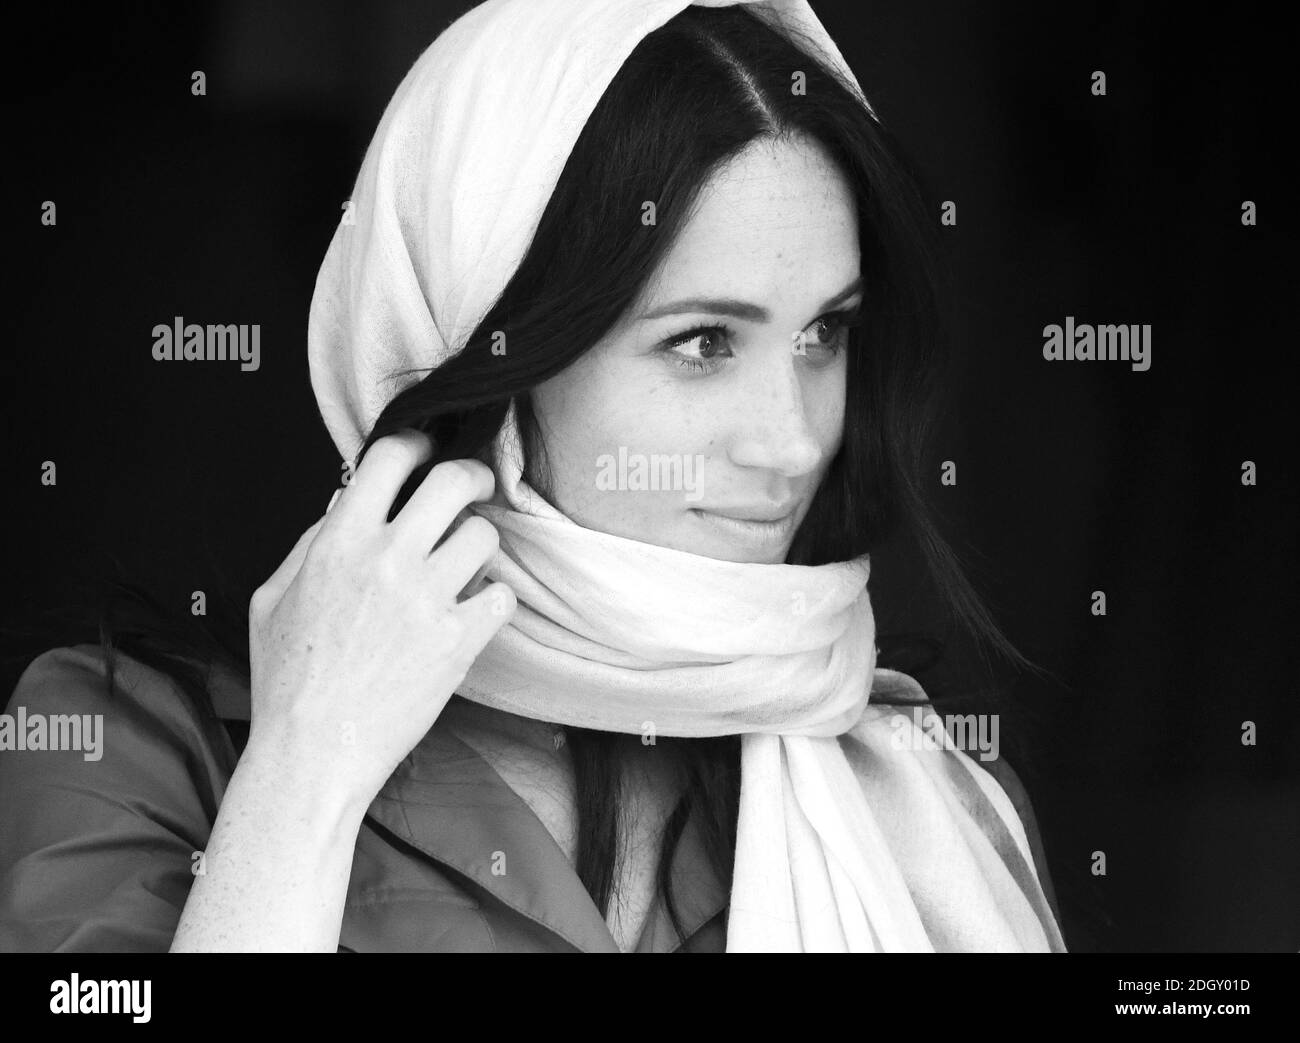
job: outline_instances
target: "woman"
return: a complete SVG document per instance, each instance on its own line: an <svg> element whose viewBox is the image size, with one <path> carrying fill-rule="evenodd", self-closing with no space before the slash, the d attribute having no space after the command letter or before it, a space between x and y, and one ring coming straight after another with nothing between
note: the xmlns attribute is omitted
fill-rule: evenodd
<svg viewBox="0 0 1300 1043"><path fill-rule="evenodd" d="M925 515L917 472L936 357L923 214L851 72L803 0L695 5L680 0L488 0L451 25L409 71L382 119L317 282L308 337L314 388L349 481L251 601L248 664L214 664L189 710L162 672L126 657L111 701L98 692L114 663L88 647L49 652L26 672L12 703L49 712L105 713L111 759L97 770L72 757L4 761L5 947L346 950L826 951L1063 950L1025 802L1005 766L920 742L925 695L911 677L878 667L867 553L900 525L917 534L961 617L1005 650ZM252 719L242 752L219 724Z"/></svg>

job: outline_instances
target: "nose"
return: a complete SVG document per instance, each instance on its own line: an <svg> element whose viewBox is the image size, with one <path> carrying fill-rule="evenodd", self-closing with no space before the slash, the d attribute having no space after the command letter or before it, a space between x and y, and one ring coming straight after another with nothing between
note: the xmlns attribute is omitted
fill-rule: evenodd
<svg viewBox="0 0 1300 1043"><path fill-rule="evenodd" d="M765 365L751 368L742 399L737 405L737 415L742 425L731 445L729 455L731 462L738 466L773 470L787 477L797 477L813 471L821 460L822 448L810 423L802 385L796 367L800 356L787 348L770 352Z"/></svg>

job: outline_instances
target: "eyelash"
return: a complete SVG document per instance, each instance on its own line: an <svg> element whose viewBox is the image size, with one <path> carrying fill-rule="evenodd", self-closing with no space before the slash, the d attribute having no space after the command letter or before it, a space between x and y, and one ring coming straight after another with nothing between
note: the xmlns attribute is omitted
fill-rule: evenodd
<svg viewBox="0 0 1300 1043"><path fill-rule="evenodd" d="M660 350L671 357L670 361L679 367L696 372L706 372L717 369L717 360L690 359L674 354L673 349L706 334L720 334L729 339L733 334L733 329L724 322L693 327L664 343ZM847 339L847 330L863 325L861 307L827 313L815 320L814 324L825 322L833 326L837 339L829 347L833 355L838 355L842 347L837 338L842 331Z"/></svg>

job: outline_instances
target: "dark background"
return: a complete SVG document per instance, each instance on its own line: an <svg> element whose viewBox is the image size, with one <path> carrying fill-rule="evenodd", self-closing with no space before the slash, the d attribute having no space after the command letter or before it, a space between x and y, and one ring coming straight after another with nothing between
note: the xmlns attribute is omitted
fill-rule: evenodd
<svg viewBox="0 0 1300 1043"><path fill-rule="evenodd" d="M1290 199L1277 190L1283 147L1294 134L1293 54L1281 54L1282 28L1248 5L1044 4L813 0L817 11L935 200L957 201L959 226L944 230L957 368L937 458L957 461L959 486L935 489L947 528L1012 642L1057 679L1019 675L1001 731L1029 738L1031 788L1073 950L1134 951L1300 950L1300 778L1293 670L1297 609L1291 316L1281 221ZM1 464L13 527L5 548L4 628L10 637L81 596L79 580L116 564L186 613L191 590L258 585L323 509L339 477L337 454L314 408L305 349L307 312L316 272L381 111L408 66L466 3L424 2L231 2L123 7L93 23L89 7L11 7L3 87L7 328L6 412L11 448ZM185 320L262 324L261 369L247 374L230 362L167 366L150 358L154 323ZM1043 361L1041 328L1070 314L1080 323L1152 323L1152 364ZM878 555L872 593L883 622L927 611L900 564ZM19 651L0 675L7 695L26 662ZM43 200L58 203L58 227L40 226ZM1257 462L1258 486L1240 485L1241 461ZM43 460L58 463L57 487L39 484ZM1090 95L1092 70L1107 72L1107 97ZM1258 227L1240 225L1244 199L1258 204ZM207 72L207 97L190 95L193 70ZM1090 614L1094 589L1107 592L1107 616ZM1106 852L1106 876L1091 875L1092 852ZM1245 720L1257 725L1258 745L1241 744Z"/></svg>

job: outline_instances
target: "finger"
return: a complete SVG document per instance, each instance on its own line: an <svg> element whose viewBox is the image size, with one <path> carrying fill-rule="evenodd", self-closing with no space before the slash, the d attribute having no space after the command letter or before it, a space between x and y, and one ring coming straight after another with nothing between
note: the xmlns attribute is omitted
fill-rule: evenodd
<svg viewBox="0 0 1300 1043"><path fill-rule="evenodd" d="M433 446L429 436L413 429L406 429L376 440L368 449L343 494L330 511L330 515L339 519L338 524L343 527L362 525L371 527L385 524L397 495L413 471L433 456Z"/></svg>
<svg viewBox="0 0 1300 1043"><path fill-rule="evenodd" d="M460 512L471 502L489 500L494 492L495 480L492 470L480 461L472 459L458 459L441 462L432 468L391 523L391 536L395 542L408 546L410 550L424 556L434 548Z"/></svg>
<svg viewBox="0 0 1300 1043"><path fill-rule="evenodd" d="M475 657L492 638L513 616L517 608L517 599L512 589L504 582L494 582L480 592L461 603L456 610L466 622L465 644Z"/></svg>
<svg viewBox="0 0 1300 1043"><path fill-rule="evenodd" d="M432 573L435 590L448 599L455 598L497 554L499 545L497 530L488 520L476 515L471 515L461 522L442 543L426 560Z"/></svg>

